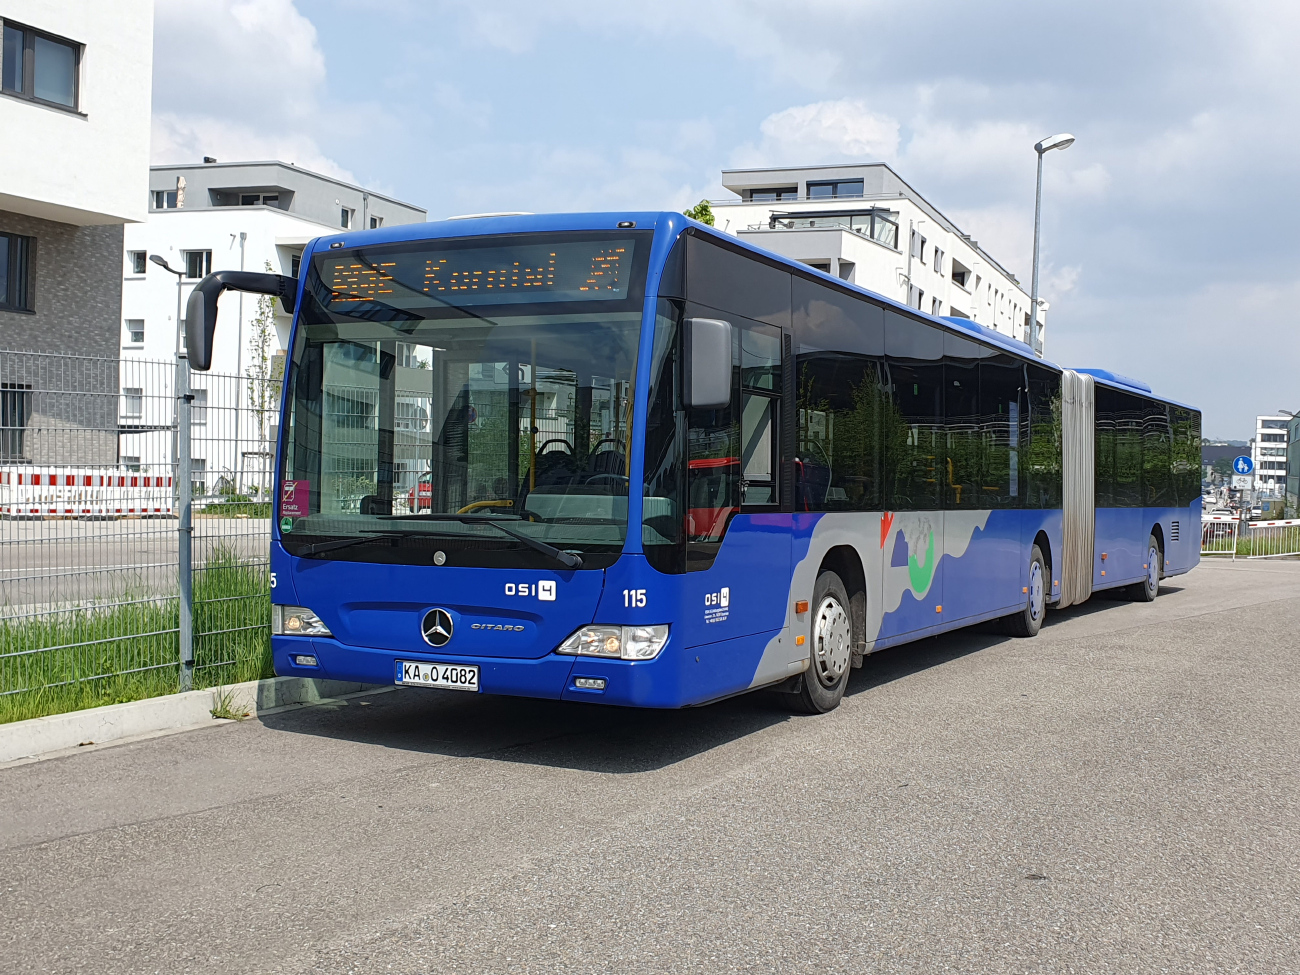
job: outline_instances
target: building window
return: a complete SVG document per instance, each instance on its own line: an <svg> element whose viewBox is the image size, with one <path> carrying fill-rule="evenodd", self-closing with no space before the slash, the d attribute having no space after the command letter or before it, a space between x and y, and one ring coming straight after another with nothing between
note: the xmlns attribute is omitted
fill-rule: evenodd
<svg viewBox="0 0 1300 975"><path fill-rule="evenodd" d="M198 279L203 277L211 272L211 251L207 250L184 252L186 269L185 278Z"/></svg>
<svg viewBox="0 0 1300 975"><path fill-rule="evenodd" d="M0 382L0 459L20 459L24 457L24 436L31 414L31 384L8 382Z"/></svg>
<svg viewBox="0 0 1300 975"><path fill-rule="evenodd" d="M155 209L172 209L177 208L178 200L178 194L176 190L157 190L153 192L153 205Z"/></svg>
<svg viewBox="0 0 1300 975"><path fill-rule="evenodd" d="M341 208L341 227L344 229L351 229L353 216L355 211L353 209L345 208Z"/></svg>
<svg viewBox="0 0 1300 975"><path fill-rule="evenodd" d="M121 455L118 463L128 472L139 472L141 467L139 455Z"/></svg>
<svg viewBox="0 0 1300 975"><path fill-rule="evenodd" d="M940 299L936 298L932 298L931 307L931 314L937 317L941 315L942 311L942 303Z"/></svg>
<svg viewBox="0 0 1300 975"><path fill-rule="evenodd" d="M861 198L864 193L864 183L862 179L852 180L808 182L808 199Z"/></svg>
<svg viewBox="0 0 1300 975"><path fill-rule="evenodd" d="M126 328L128 335L128 343L134 345L142 345L144 341L144 319L126 319Z"/></svg>
<svg viewBox="0 0 1300 975"><path fill-rule="evenodd" d="M81 48L78 44L19 25L6 22L3 29L2 74L0 85L6 93L74 110L78 107L78 70Z"/></svg>
<svg viewBox="0 0 1300 975"><path fill-rule="evenodd" d="M144 251L128 251L127 256L130 269L127 273L138 275L142 275L146 273L147 269L147 253Z"/></svg>
<svg viewBox="0 0 1300 975"><path fill-rule="evenodd" d="M196 388L191 390L192 395L191 410L191 425L207 425L208 390L204 388Z"/></svg>
<svg viewBox="0 0 1300 975"><path fill-rule="evenodd" d="M936 246L934 249L934 260L933 267L936 274L943 275L943 264L944 252Z"/></svg>
<svg viewBox="0 0 1300 975"><path fill-rule="evenodd" d="M35 242L33 238L10 234L0 234L0 310L19 311L33 311L29 284L31 256Z"/></svg>
<svg viewBox="0 0 1300 975"><path fill-rule="evenodd" d="M135 387L123 387L123 417L141 417L143 410L143 388Z"/></svg>
<svg viewBox="0 0 1300 975"><path fill-rule="evenodd" d="M191 458L190 464L191 470L191 477L192 493L196 496L203 496L206 492L206 460L201 458Z"/></svg>
<svg viewBox="0 0 1300 975"><path fill-rule="evenodd" d="M383 224L383 216L371 216L369 219L369 229L379 229Z"/></svg>
<svg viewBox="0 0 1300 975"><path fill-rule="evenodd" d="M918 251L917 255L920 263L925 264L926 262L926 253L927 239L922 236L919 238Z"/></svg>
<svg viewBox="0 0 1300 975"><path fill-rule="evenodd" d="M772 202L798 200L798 187L779 187L773 188L751 189L748 193L748 199L752 202Z"/></svg>
<svg viewBox="0 0 1300 975"><path fill-rule="evenodd" d="M290 264L291 272L291 276L296 279L300 276L301 256L298 254L292 254Z"/></svg>

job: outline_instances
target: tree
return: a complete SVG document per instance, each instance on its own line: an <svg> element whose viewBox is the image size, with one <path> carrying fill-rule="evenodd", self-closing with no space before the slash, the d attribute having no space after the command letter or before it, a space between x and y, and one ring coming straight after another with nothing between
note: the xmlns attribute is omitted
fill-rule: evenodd
<svg viewBox="0 0 1300 975"><path fill-rule="evenodd" d="M1231 461L1224 456L1213 461L1211 467L1214 473L1224 477L1228 477L1232 474L1231 465Z"/></svg>
<svg viewBox="0 0 1300 975"><path fill-rule="evenodd" d="M274 313L276 298L264 294L258 298L256 313L251 321L250 342L250 362L246 371L247 389L249 404L254 414L257 432L258 451L267 452L267 416L278 401L279 384L271 374L272 345L275 340ZM268 487L259 480L258 493L263 495ZM272 265L268 260L264 266L268 273L272 271ZM263 476L269 465L264 465L262 469Z"/></svg>
<svg viewBox="0 0 1300 975"><path fill-rule="evenodd" d="M711 226L715 226L715 219L710 204L708 200L701 200L695 207L685 210L684 214L689 217Z"/></svg>

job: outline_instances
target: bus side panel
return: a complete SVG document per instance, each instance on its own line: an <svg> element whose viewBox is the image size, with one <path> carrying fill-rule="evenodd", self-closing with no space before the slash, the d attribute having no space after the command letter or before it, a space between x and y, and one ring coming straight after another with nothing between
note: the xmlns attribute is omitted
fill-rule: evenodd
<svg viewBox="0 0 1300 975"><path fill-rule="evenodd" d="M1026 571L1025 515L1037 516L1040 512L1013 510L988 511L945 511L945 532L947 540L943 567L943 611L940 617L945 624L953 624L1004 609L1009 613L1023 603L1021 589ZM969 543L963 554L959 547L963 536ZM986 520L982 527L976 522Z"/></svg>
<svg viewBox="0 0 1300 975"><path fill-rule="evenodd" d="M1150 522L1144 508L1097 508L1095 512L1095 544L1093 589L1098 590L1115 587L1141 579L1146 574L1143 565Z"/></svg>

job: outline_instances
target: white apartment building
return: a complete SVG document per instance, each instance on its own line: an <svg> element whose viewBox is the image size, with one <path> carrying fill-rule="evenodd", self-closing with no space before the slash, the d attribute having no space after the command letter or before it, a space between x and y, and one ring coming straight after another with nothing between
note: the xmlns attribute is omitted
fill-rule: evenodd
<svg viewBox="0 0 1300 975"><path fill-rule="evenodd" d="M1255 435L1252 444L1251 456L1254 463L1254 489L1264 495L1279 498L1285 496L1287 469L1288 426L1292 417L1284 415L1257 416Z"/></svg>
<svg viewBox="0 0 1300 975"><path fill-rule="evenodd" d="M117 0L113 3L87 3L83 0L0 0L0 307L0 349L15 353L0 358L0 463L116 464L115 366L85 370L79 397L67 396L49 359L39 359L37 352L116 359L118 351L123 226L146 219L153 33L153 0Z"/></svg>
<svg viewBox="0 0 1300 975"><path fill-rule="evenodd" d="M1013 275L883 163L723 171L723 185L740 199L711 202L717 228L930 314L968 318L1032 345L1040 356L1043 352L1047 303L1040 301L1037 335L1030 335L1030 297Z"/></svg>
<svg viewBox="0 0 1300 975"><path fill-rule="evenodd" d="M304 248L314 238L348 229L367 229L425 221L427 211L379 193L278 161L225 163L210 159L202 163L148 168L148 193L141 187L141 199L147 203L147 220L128 227L117 269L121 290L117 336L122 359L121 429L142 431L122 435L122 463L147 468L169 462L170 442L152 434L171 421L170 393L162 393L171 372L142 363L174 360L180 340L177 317L178 291L182 318L191 289L209 272L220 270L268 271L297 277ZM250 408L260 376L280 377L292 318L276 303L264 334L259 334L259 296L227 291L221 298L210 373L193 373L196 489L200 492L223 479L245 491L262 483L274 431ZM182 275L171 274L150 259L156 254Z"/></svg>

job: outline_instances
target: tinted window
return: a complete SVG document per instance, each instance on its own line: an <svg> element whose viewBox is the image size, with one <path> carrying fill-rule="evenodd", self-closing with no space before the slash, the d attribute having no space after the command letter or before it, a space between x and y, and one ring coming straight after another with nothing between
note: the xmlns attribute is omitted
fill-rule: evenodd
<svg viewBox="0 0 1300 975"><path fill-rule="evenodd" d="M1145 416L1143 422L1142 442L1143 456L1143 501L1146 506L1164 507L1174 505L1174 493L1171 482L1172 467L1171 448L1171 429L1166 405L1148 400L1143 403Z"/></svg>
<svg viewBox="0 0 1300 975"><path fill-rule="evenodd" d="M792 318L796 347L801 354L822 351L841 352L878 357L884 354L884 310L864 298L856 297L795 275L792 282Z"/></svg>
<svg viewBox="0 0 1300 975"><path fill-rule="evenodd" d="M1141 475L1142 471L1142 434L1145 410L1139 397L1113 390L1115 459L1112 504L1117 507L1142 507Z"/></svg>
<svg viewBox="0 0 1300 975"><path fill-rule="evenodd" d="M1200 453L1200 415L1197 411L1175 406L1171 410L1173 444L1171 454L1175 504L1184 506L1193 503L1200 495L1201 469Z"/></svg>
<svg viewBox="0 0 1300 975"><path fill-rule="evenodd" d="M984 483L985 451L980 427L979 378L979 362L985 350L977 343L952 334L944 334L944 374L943 389L946 435L946 468L942 477L945 487L945 508L976 509L985 507L981 496Z"/></svg>
<svg viewBox="0 0 1300 975"><path fill-rule="evenodd" d="M1018 507L1020 503L1020 453L1023 445L1024 399L1024 366L1014 357L1006 354L991 353L980 361L980 425L983 453L983 478L980 488L981 508L999 508Z"/></svg>
<svg viewBox="0 0 1300 975"><path fill-rule="evenodd" d="M791 289L791 276L789 272L763 263L753 257L729 250L695 235L687 236L687 253L686 264L688 297L694 302L759 321L782 326L790 325Z"/></svg>
<svg viewBox="0 0 1300 975"><path fill-rule="evenodd" d="M1115 506L1114 495L1117 419L1117 408L1114 391L1097 383L1095 387L1095 476L1094 507L1105 508Z"/></svg>
<svg viewBox="0 0 1300 975"><path fill-rule="evenodd" d="M886 367L892 406L882 422L882 474L885 492L885 506L891 510L935 510L941 508L941 479L946 473L943 441L943 333L930 325L886 311Z"/></svg>
<svg viewBox="0 0 1300 975"><path fill-rule="evenodd" d="M1021 473L1025 487L1024 507L1039 508L1061 508L1062 490L1061 375L1042 366L1027 364L1025 368L1028 379L1028 410L1026 445L1020 454L1025 470Z"/></svg>

